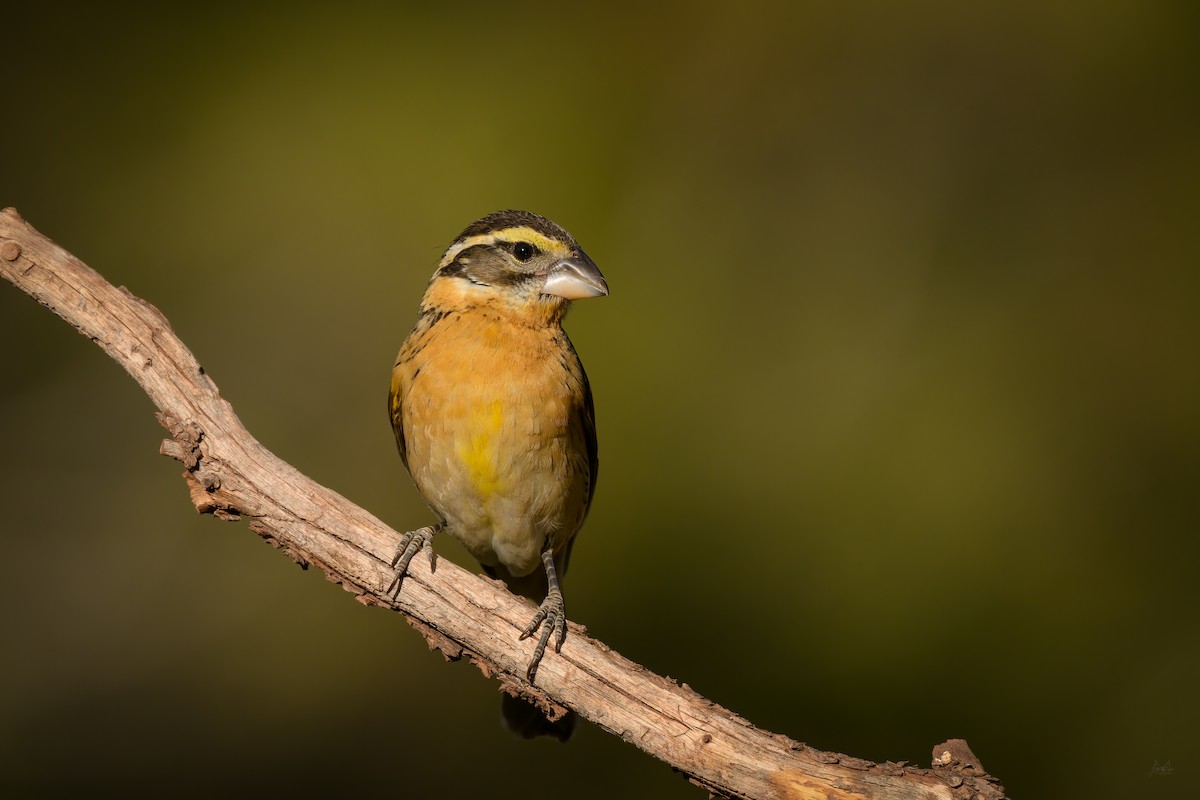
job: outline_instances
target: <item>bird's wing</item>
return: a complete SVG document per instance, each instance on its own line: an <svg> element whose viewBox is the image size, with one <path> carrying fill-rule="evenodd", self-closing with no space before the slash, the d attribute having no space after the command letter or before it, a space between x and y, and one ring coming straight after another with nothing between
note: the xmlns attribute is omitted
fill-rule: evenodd
<svg viewBox="0 0 1200 800"><path fill-rule="evenodd" d="M583 432L588 466L588 494L583 516L580 522L580 529L586 519L595 493L598 471L598 446L593 399L589 381L580 363L580 372L583 390L583 401L575 410L575 422ZM577 528L566 544L556 555L556 566L561 576L565 576L574 542L579 529Z"/></svg>
<svg viewBox="0 0 1200 800"><path fill-rule="evenodd" d="M401 388L401 365L397 363L392 373L389 397L389 413L400 456L406 468L408 468L407 452L403 422L403 400Z"/></svg>
<svg viewBox="0 0 1200 800"><path fill-rule="evenodd" d="M580 413L580 421L584 434L588 461L589 475L589 483L587 503L584 516L585 519L595 493L598 470L598 446L593 398L588 377L581 367L584 400Z"/></svg>

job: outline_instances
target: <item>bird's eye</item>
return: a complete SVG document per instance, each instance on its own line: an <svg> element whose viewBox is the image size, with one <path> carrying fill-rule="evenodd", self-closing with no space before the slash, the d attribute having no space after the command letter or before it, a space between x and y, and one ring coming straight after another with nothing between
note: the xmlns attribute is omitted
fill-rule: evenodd
<svg viewBox="0 0 1200 800"><path fill-rule="evenodd" d="M537 251L533 245L527 242L518 242L513 245L513 255L518 261L525 262L534 256Z"/></svg>

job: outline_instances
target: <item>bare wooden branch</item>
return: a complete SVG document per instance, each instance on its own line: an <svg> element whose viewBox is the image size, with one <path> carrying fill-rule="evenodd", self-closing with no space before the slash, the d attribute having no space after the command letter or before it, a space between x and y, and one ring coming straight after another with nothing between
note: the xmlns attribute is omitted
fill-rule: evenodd
<svg viewBox="0 0 1200 800"><path fill-rule="evenodd" d="M498 679L505 690L530 699L555 716L569 709L688 775L693 782L717 794L739 798L881 798L1004 798L1003 788L983 771L965 743L955 739L934 747L934 769L920 769L900 763L876 763L814 749L780 735L764 732L681 684L648 671L587 636L584 628L573 623L561 654L546 656L533 687L523 677L534 642L517 639L530 613L524 603L501 586L442 560L433 574L426 559L417 557L395 603L385 596L397 533L371 514L305 476L267 450L249 434L211 380L156 307L115 286L29 226L12 208L0 213L0 274L88 336L132 375L159 408L158 419L170 433L160 452L180 461L195 508L225 520L248 519L250 528L300 564L314 564L363 603L394 607L449 659L469 658L486 676Z"/></svg>

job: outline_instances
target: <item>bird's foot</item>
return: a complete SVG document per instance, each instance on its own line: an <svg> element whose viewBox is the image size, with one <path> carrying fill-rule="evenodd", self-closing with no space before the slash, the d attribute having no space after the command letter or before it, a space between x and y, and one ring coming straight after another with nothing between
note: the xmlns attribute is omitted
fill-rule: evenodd
<svg viewBox="0 0 1200 800"><path fill-rule="evenodd" d="M523 641L542 628L539 640L526 673L527 680L533 684L537 669L553 632L554 638L554 650L559 653L566 636L566 622L565 607L561 591L555 585L550 590L533 618L523 631L520 637Z"/></svg>
<svg viewBox="0 0 1200 800"><path fill-rule="evenodd" d="M432 547L432 537L444 527L444 522L407 532L401 537L391 564L394 569L394 575L385 593L394 600L398 596L403 579L407 573L408 567L414 555L423 548L428 550L431 572L436 568L436 555Z"/></svg>

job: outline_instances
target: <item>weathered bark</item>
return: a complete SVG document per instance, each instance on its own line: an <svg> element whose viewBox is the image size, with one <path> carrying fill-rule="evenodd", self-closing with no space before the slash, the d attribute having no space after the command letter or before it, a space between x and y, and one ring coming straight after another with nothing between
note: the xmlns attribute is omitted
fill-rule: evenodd
<svg viewBox="0 0 1200 800"><path fill-rule="evenodd" d="M764 732L681 684L648 671L587 636L584 628L572 623L561 654L549 654L538 670L536 687L523 678L534 643L517 639L529 615L529 608L499 585L442 560L433 573L426 558L416 558L395 602L385 592L391 578L390 562L399 534L362 509L305 476L269 452L248 433L212 381L156 308L102 277L29 226L12 208L0 213L0 274L88 336L132 375L159 409L158 419L171 434L159 451L183 463L184 475L195 508L225 520L248 519L250 528L302 565L314 564L363 603L394 607L449 659L469 658L486 676L497 678L506 690L532 700L554 716L570 709L675 768L714 793L739 798L1003 798L1003 788L984 772L963 741L957 739L934 747L934 770L894 763L879 764L814 749L780 735Z"/></svg>

